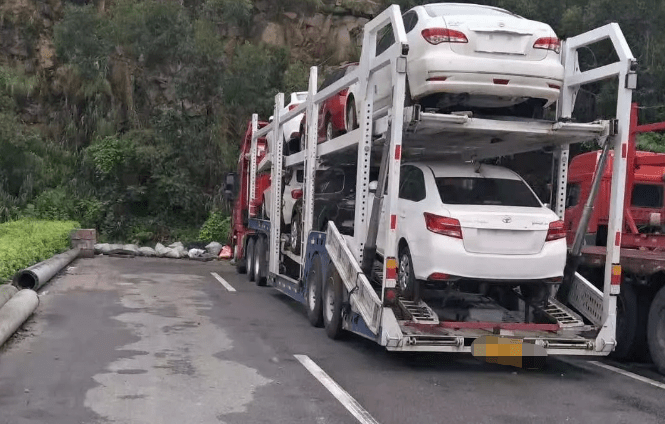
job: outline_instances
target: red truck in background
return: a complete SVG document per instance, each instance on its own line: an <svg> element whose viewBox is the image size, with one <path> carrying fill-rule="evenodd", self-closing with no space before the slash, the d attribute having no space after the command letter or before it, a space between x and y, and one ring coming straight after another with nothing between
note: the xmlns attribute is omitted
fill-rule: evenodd
<svg viewBox="0 0 665 424"><path fill-rule="evenodd" d="M250 204L249 199L250 179L249 181L250 169L252 130L252 124L250 120L241 146L236 174L232 173L226 176L225 196L234 201L232 216L232 235L231 244L233 255L233 260L239 272L244 273L252 269L252 257L254 249L254 230L248 228L249 217L255 215L257 211L261 209L264 198L263 194L270 185L270 173L264 173L258 174L255 183L255 200ZM267 154L267 139L263 137L257 140L257 165ZM265 127L269 122L258 121L258 129Z"/></svg>
<svg viewBox="0 0 665 424"><path fill-rule="evenodd" d="M633 103L631 113L629 145L622 153L627 159L627 175L624 206L624 227L618 237L610 237L610 241L621 246L621 291L617 301L617 345L613 355L616 359L652 359L661 374L665 374L665 207L664 203L665 177L665 154L637 151L636 140L638 134L665 130L665 122L638 126L638 106ZM582 250L580 274L598 287L602 286L606 253L613 152L610 152L585 237L585 245ZM570 161L565 217L568 244L572 245L592 183L593 175L602 154L598 151L578 155Z"/></svg>

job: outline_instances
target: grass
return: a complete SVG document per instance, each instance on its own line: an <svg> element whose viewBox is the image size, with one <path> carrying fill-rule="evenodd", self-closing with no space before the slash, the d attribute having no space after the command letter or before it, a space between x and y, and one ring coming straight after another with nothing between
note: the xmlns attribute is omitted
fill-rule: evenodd
<svg viewBox="0 0 665 424"><path fill-rule="evenodd" d="M19 270L30 266L47 259L56 254L67 250L70 246L70 234L72 230L80 226L76 221L50 221L23 219L0 224L0 283L9 279Z"/></svg>

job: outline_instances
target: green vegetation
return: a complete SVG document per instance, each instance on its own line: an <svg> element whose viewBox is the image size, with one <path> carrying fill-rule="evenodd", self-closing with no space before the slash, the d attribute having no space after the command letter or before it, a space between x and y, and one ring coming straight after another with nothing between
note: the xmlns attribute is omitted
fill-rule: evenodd
<svg viewBox="0 0 665 424"><path fill-rule="evenodd" d="M70 232L79 226L78 222L68 221L45 221L24 219L0 224L0 283L10 278L19 270L49 258L68 249L70 245Z"/></svg>
<svg viewBox="0 0 665 424"><path fill-rule="evenodd" d="M263 2L248 0L190 0L182 2L151 0L116 0L112 2L66 2L51 31L30 17L1 21L0 25L22 25L30 37L33 55L36 41L53 36L56 57L53 72L35 72L29 61L0 60L0 74L0 223L21 218L79 221L83 227L98 229L101 241L125 241L145 244L160 241L227 240L230 206L224 201L220 190L224 174L236 167L238 147L252 112L265 119L272 114L275 93L307 90L309 66L328 60L326 46L320 46L321 56L307 63L293 59L299 56L286 49L250 42L258 36L255 20L259 15L286 23L283 12L309 13L318 10L330 10L334 2L327 0L306 0ZM665 85L665 2L657 0L566 0L477 0L481 3L502 7L528 18L548 22L562 39L611 22L619 22L639 63L639 82L633 99L646 109L640 110L640 122L665 121ZM615 82L592 84L579 92L576 109L580 119L613 116ZM581 68L602 65L614 60L606 42L580 52ZM641 148L665 152L665 137L645 134L639 140ZM404 10L424 0L383 1L384 6L397 2Z"/></svg>

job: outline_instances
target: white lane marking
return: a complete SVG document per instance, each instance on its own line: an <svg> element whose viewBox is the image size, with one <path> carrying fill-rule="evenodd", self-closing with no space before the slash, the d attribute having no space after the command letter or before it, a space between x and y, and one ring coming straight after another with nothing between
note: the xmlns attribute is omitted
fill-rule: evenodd
<svg viewBox="0 0 665 424"><path fill-rule="evenodd" d="M379 424L362 406L331 378L314 362L306 355L297 355L293 355L320 383L362 424Z"/></svg>
<svg viewBox="0 0 665 424"><path fill-rule="evenodd" d="M216 279L230 292L235 292L236 290L224 279L215 272L211 272L211 275Z"/></svg>
<svg viewBox="0 0 665 424"><path fill-rule="evenodd" d="M589 361L590 363L595 365L609 370L620 374L657 387L665 390L665 383L661 383L653 380L625 370L618 368L596 361Z"/></svg>

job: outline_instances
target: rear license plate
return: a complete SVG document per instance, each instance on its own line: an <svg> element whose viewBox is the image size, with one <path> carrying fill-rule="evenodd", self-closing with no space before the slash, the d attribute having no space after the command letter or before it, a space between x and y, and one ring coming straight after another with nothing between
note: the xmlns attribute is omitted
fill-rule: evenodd
<svg viewBox="0 0 665 424"><path fill-rule="evenodd" d="M524 343L523 339L498 336L482 336L474 340L471 346L473 356L484 362L530 369L538 369L544 366L547 355L546 351L542 346L531 343Z"/></svg>

